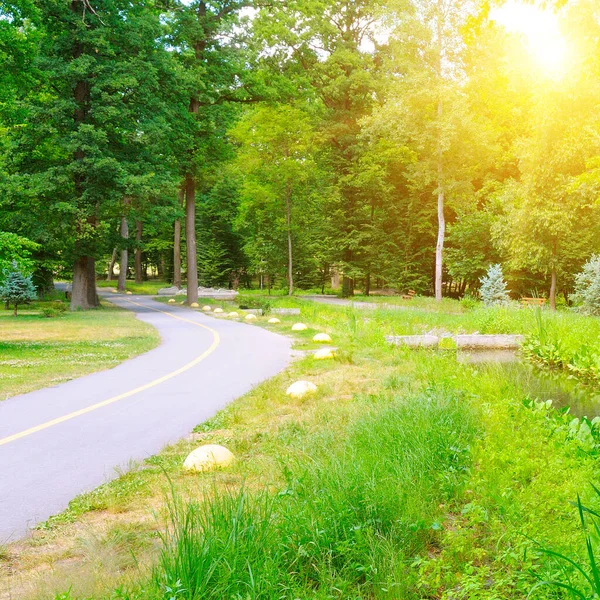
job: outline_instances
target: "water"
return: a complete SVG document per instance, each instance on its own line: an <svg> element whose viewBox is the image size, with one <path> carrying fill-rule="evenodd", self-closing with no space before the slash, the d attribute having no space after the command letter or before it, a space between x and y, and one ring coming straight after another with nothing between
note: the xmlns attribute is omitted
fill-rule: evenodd
<svg viewBox="0 0 600 600"><path fill-rule="evenodd" d="M590 419L600 415L600 390L582 384L564 372L540 368L521 359L517 353L507 350L497 351L457 352L458 362L476 365L480 368L500 373L513 385L522 391L523 397L543 401L552 400L555 408L570 407L570 413L576 416L586 416Z"/></svg>

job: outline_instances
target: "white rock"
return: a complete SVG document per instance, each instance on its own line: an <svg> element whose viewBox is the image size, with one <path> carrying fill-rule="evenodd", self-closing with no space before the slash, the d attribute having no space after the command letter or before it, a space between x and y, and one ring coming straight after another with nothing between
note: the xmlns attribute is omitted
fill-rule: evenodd
<svg viewBox="0 0 600 600"><path fill-rule="evenodd" d="M199 447L192 451L186 458L183 465L184 470L195 472L204 472L229 466L234 462L235 456L226 448L222 446L213 444L207 444Z"/></svg>
<svg viewBox="0 0 600 600"><path fill-rule="evenodd" d="M126 291L126 295L132 295L132 292L130 291Z"/></svg>
<svg viewBox="0 0 600 600"><path fill-rule="evenodd" d="M328 334L324 333L318 333L313 337L313 341L318 342L330 342L333 340L332 339Z"/></svg>
<svg viewBox="0 0 600 600"><path fill-rule="evenodd" d="M314 353L314 358L318 360L330 359L334 358L334 354L332 350L327 348L325 349L321 349Z"/></svg>
<svg viewBox="0 0 600 600"><path fill-rule="evenodd" d="M274 318L270 318L268 321L269 324L277 324L281 323L280 319L273 317Z"/></svg>
<svg viewBox="0 0 600 600"><path fill-rule="evenodd" d="M233 311L234 312L230 312L228 315L229 318L235 318L239 317L239 314L237 312Z"/></svg>
<svg viewBox="0 0 600 600"><path fill-rule="evenodd" d="M206 312L210 312L212 310L211 306L207 305L206 305L202 307L202 311Z"/></svg>
<svg viewBox="0 0 600 600"><path fill-rule="evenodd" d="M170 304L174 304L176 302L174 298L173 300L172 298L168 300L169 305Z"/></svg>
<svg viewBox="0 0 600 600"><path fill-rule="evenodd" d="M216 308L215 308L213 312L217 314L219 314L223 313L223 309L222 309L218 307Z"/></svg>
<svg viewBox="0 0 600 600"><path fill-rule="evenodd" d="M297 399L301 399L307 395L317 392L317 386L311 382L305 381L297 381L288 387L285 394L292 398Z"/></svg>
<svg viewBox="0 0 600 600"><path fill-rule="evenodd" d="M250 321L257 320L257 319L256 315L252 314L249 314L245 316L245 320Z"/></svg>
<svg viewBox="0 0 600 600"><path fill-rule="evenodd" d="M292 331L303 331L308 329L308 328L305 324L301 323L297 323L292 326Z"/></svg>
<svg viewBox="0 0 600 600"><path fill-rule="evenodd" d="M199 304L197 302L193 302L190 306L192 308L199 308Z"/></svg>

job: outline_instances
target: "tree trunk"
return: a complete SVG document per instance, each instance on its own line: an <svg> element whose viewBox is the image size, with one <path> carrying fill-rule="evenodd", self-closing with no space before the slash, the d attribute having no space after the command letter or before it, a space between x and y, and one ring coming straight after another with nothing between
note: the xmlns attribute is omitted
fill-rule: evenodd
<svg viewBox="0 0 600 600"><path fill-rule="evenodd" d="M443 76L442 68L443 58L443 43L442 39L443 31L443 26L442 22L443 14L443 8L441 0L438 0L436 20L437 36L437 74L439 87L438 92L439 93L437 111L438 124L437 155L437 174L438 196L437 202L438 214L438 233L436 246L435 265L435 297L437 301L441 301L443 293L442 289L443 269L443 253L445 237L445 221L444 208L445 198L443 176L442 122L443 110L442 84Z"/></svg>
<svg viewBox="0 0 600 600"><path fill-rule="evenodd" d="M550 306L551 310L556 311L556 299L557 279L557 275L556 268L553 266L551 274L551 284L549 296Z"/></svg>
<svg viewBox="0 0 600 600"><path fill-rule="evenodd" d="M121 250L120 267L117 289L119 292L124 293L126 286L126 280L128 265L128 250L126 246ZM129 231L126 217L122 217L120 231L121 237L126 241L129 237Z"/></svg>
<svg viewBox="0 0 600 600"><path fill-rule="evenodd" d="M94 257L88 256L82 256L75 261L73 269L73 277L70 308L73 310L78 308L85 309L96 308L98 305L98 300L95 283L95 261Z"/></svg>
<svg viewBox="0 0 600 600"><path fill-rule="evenodd" d="M181 220L177 219L174 224L174 239L173 262L173 285L179 289L181 288L182 284L181 261ZM185 188L181 187L178 193L178 198L180 206L183 206L185 201Z"/></svg>
<svg viewBox="0 0 600 600"><path fill-rule="evenodd" d="M111 282L114 278L114 266L116 262L117 254L117 250L116 246L113 250L108 266L107 280Z"/></svg>
<svg viewBox="0 0 600 600"><path fill-rule="evenodd" d="M142 257L142 250L141 245L143 229L143 224L139 219L136 223L136 238L135 261L135 284L141 284L143 280Z"/></svg>
<svg viewBox="0 0 600 600"><path fill-rule="evenodd" d="M76 308L86 309L95 308L98 304L95 283L95 258L86 254L78 257L74 263L71 300L70 306L72 310ZM90 82L86 79L76 80L73 89L73 98L75 106L73 117L75 129L79 130L80 126L86 122L91 106ZM81 165L86 156L82 147L76 147L73 153L74 164L79 164L78 168L74 169L74 187L77 200L81 200L85 191L85 177L82 173ZM85 46L76 32L73 37L72 56L75 61L85 54ZM70 10L78 17L83 14L83 4L77 0L71 0ZM87 217L87 224L93 227L97 225L96 215L92 210ZM75 253L77 256L80 245L77 231L75 245Z"/></svg>
<svg viewBox="0 0 600 600"><path fill-rule="evenodd" d="M364 293L365 297L370 295L371 281L371 276L370 272L366 274L365 281L365 286Z"/></svg>
<svg viewBox="0 0 600 600"><path fill-rule="evenodd" d="M294 291L293 268L293 248L292 244L291 211L291 188L288 182L286 193L286 216L287 230L288 252L288 295L292 296Z"/></svg>
<svg viewBox="0 0 600 600"><path fill-rule="evenodd" d="M188 174L185 181L186 191L186 220L185 224L186 242L187 264L187 300L188 304L196 303L198 299L197 251L195 221L196 212L195 199L195 181L193 176Z"/></svg>
<svg viewBox="0 0 600 600"><path fill-rule="evenodd" d="M435 263L435 297L437 301L442 301L443 255L444 244L445 238L445 218L444 209L445 197L443 185L443 169L441 140L439 140L438 147L438 197L437 201L438 217L438 232L436 248ZM441 119L442 115L442 101L440 97L438 104L438 118Z"/></svg>

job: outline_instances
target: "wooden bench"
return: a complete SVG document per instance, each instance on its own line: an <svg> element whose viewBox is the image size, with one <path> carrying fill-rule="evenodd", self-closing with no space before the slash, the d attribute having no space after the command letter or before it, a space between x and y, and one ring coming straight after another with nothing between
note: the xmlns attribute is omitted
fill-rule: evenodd
<svg viewBox="0 0 600 600"><path fill-rule="evenodd" d="M412 300L416 293L414 290L408 290L408 292L407 293L402 295L401 298L405 300Z"/></svg>
<svg viewBox="0 0 600 600"><path fill-rule="evenodd" d="M523 297L522 299L521 297L521 303L526 306L541 306L545 305L546 301L546 298L545 298L544 298Z"/></svg>

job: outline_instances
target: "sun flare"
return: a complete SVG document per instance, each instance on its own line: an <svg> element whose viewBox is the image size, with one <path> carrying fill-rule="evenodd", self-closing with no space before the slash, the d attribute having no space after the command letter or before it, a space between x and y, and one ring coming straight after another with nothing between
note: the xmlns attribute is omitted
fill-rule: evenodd
<svg viewBox="0 0 600 600"><path fill-rule="evenodd" d="M541 70L548 75L555 77L561 76L566 72L568 59L568 50L566 41L560 29L558 16L552 11L528 4L524 4L516 0L512 0L492 12L491 17L512 32L521 34L525 36L528 49Z"/></svg>

